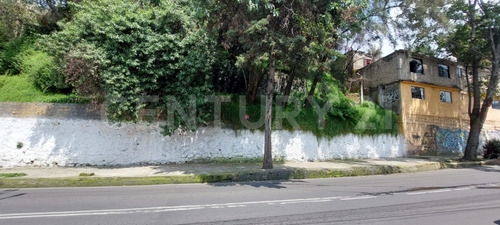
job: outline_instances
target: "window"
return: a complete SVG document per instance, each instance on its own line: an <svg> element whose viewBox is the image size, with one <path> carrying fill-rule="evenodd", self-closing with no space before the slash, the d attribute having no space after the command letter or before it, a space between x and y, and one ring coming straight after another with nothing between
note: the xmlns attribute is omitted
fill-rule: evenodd
<svg viewBox="0 0 500 225"><path fill-rule="evenodd" d="M412 72L420 74L424 74L423 65L423 64L421 59L412 59L410 62L410 72Z"/></svg>
<svg viewBox="0 0 500 225"><path fill-rule="evenodd" d="M440 91L440 98L441 102L445 102L450 103L452 102L452 96L451 92L445 91Z"/></svg>
<svg viewBox="0 0 500 225"><path fill-rule="evenodd" d="M421 99L425 99L425 93L424 88L420 87L413 87L412 85L411 89L412 93L412 98Z"/></svg>
<svg viewBox="0 0 500 225"><path fill-rule="evenodd" d="M438 64L438 73L440 77L450 78L449 70L449 66L441 64Z"/></svg>
<svg viewBox="0 0 500 225"><path fill-rule="evenodd" d="M456 72L458 77L462 77L464 72L463 69L464 68L457 67L457 68Z"/></svg>
<svg viewBox="0 0 500 225"><path fill-rule="evenodd" d="M364 66L366 66L370 64L371 64L372 60L370 59L364 59Z"/></svg>
<svg viewBox="0 0 500 225"><path fill-rule="evenodd" d="M495 109L500 109L500 101L498 100L493 100L492 104L492 108Z"/></svg>

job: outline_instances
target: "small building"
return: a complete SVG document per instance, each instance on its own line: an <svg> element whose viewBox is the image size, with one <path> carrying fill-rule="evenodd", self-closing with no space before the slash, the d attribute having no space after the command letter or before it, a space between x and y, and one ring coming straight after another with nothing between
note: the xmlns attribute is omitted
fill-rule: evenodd
<svg viewBox="0 0 500 225"><path fill-rule="evenodd" d="M392 110L399 115L400 132L406 137L409 155L434 155L451 154L456 155L462 153L465 148L468 135L469 126L468 105L469 100L464 68L456 62L417 54L411 54L403 50L399 50L362 68L359 72L368 80L365 93L370 98L385 108ZM488 117L483 130L483 139L500 138L500 110L498 106L498 98L488 113Z"/></svg>

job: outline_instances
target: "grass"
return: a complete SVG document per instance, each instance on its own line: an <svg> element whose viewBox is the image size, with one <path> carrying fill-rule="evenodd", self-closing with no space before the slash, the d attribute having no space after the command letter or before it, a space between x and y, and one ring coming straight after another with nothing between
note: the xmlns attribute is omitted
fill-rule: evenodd
<svg viewBox="0 0 500 225"><path fill-rule="evenodd" d="M86 172L84 173L80 173L79 176L82 177L86 177L93 176L96 174L92 172Z"/></svg>
<svg viewBox="0 0 500 225"><path fill-rule="evenodd" d="M0 178L5 178L20 177L26 176L28 174L22 173L0 173Z"/></svg>
<svg viewBox="0 0 500 225"><path fill-rule="evenodd" d="M58 94L50 93L44 93L35 87L31 81L27 76L21 74L21 75L10 76L6 75L0 75L0 102L36 102L59 103L84 103L87 101L82 98L75 95Z"/></svg>

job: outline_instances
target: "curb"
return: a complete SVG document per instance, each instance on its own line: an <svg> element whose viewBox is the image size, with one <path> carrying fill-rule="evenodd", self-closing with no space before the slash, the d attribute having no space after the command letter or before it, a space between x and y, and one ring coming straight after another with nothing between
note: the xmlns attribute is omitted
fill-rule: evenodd
<svg viewBox="0 0 500 225"><path fill-rule="evenodd" d="M4 178L0 179L0 188L31 188L54 187L85 187L108 186L124 186L147 185L169 184L192 183L236 182L261 181L281 180L302 179L325 178L355 176L384 175L402 173L409 173L429 171L435 171L443 168L456 168L446 164L446 167L441 163L433 162L411 166L390 166L386 165L366 166L355 166L350 169L341 170L320 168L316 169L297 168L287 169L265 169L245 171L234 173L223 173L171 176L132 177L85 177L63 178Z"/></svg>
<svg viewBox="0 0 500 225"><path fill-rule="evenodd" d="M451 169L467 168L479 166L484 166L489 164L489 161L477 161L475 162L441 162L441 168L444 169L453 168Z"/></svg>

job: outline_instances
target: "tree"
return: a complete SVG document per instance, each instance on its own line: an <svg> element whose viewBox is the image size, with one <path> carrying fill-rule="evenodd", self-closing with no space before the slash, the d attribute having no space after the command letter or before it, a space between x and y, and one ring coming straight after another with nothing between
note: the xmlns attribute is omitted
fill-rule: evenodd
<svg viewBox="0 0 500 225"><path fill-rule="evenodd" d="M468 0L467 2L463 1L455 1L449 12L449 16L457 25L454 31L444 42L444 46L451 52L458 56L458 59L472 70L471 75L473 79L469 79L469 74L466 73L467 77L469 97L469 105L468 109L470 121L470 130L464 154L464 160L475 160L477 157L477 151L479 144L480 134L487 116L488 111L492 104L493 98L498 87L498 74L500 63L500 4L493 2L487 2L480 0ZM486 92L482 99L480 77L481 61L488 61L490 66Z"/></svg>
<svg viewBox="0 0 500 225"><path fill-rule="evenodd" d="M291 45L299 46L300 52L307 52L300 49L314 45L322 47L326 43L324 38L319 41L315 37L316 33L335 35L339 26L342 14L355 5L355 1L345 1L341 0L331 1L322 0L318 1L308 0L304 1L282 0L263 0L253 1L243 0L239 1L229 0L213 0L209 1L200 1L206 10L205 18L208 22L210 29L217 32L221 43L228 49L238 49L240 61L255 66L257 60L265 59L267 66L267 81L265 127L265 143L263 169L272 169L271 128L272 118L272 104L274 88L276 65L277 61L281 64L286 63L290 50L298 50ZM247 91L247 99L253 101L255 86L248 86ZM249 84L258 84L258 75L250 73ZM328 55L323 55L322 64L328 59ZM310 36L310 31L317 32ZM288 65L288 69L294 66Z"/></svg>
<svg viewBox="0 0 500 225"><path fill-rule="evenodd" d="M10 41L21 36L26 26L36 24L37 17L41 14L37 7L26 3L24 1L12 0L2 0L0 3L0 44L3 42Z"/></svg>

